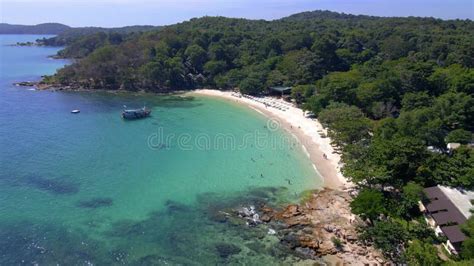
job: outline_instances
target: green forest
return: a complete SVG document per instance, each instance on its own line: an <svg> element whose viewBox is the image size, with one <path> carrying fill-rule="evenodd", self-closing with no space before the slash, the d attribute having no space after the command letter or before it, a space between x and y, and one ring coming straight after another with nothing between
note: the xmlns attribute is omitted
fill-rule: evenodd
<svg viewBox="0 0 474 266"><path fill-rule="evenodd" d="M351 205L353 212L368 220L367 225L360 228L360 238L380 249L387 258L397 263L408 263L412 265L436 265L442 263L433 245L441 241L425 224L416 204L424 198L422 188L439 184L474 190L474 151L472 147L474 124L474 23L469 20L443 20L431 18L388 18L340 14L327 11L316 11L297 14L273 21L204 17L177 24L143 32L102 32L82 35L64 42L67 46L59 55L79 59L47 78L45 82L74 88L162 92L200 88L237 89L246 94L263 94L272 86L293 86L292 97L302 108L313 112L322 124L328 128L329 136L338 147L344 161L343 174L359 186L359 193ZM451 264L468 265L474 261L474 222L472 217L463 229L469 238L465 241L460 255L452 258ZM458 149L447 150L447 143L462 143Z"/></svg>

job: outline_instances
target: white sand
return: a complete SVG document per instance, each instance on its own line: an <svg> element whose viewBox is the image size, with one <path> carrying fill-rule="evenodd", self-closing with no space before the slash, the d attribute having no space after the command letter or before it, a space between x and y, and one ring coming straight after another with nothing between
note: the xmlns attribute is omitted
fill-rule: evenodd
<svg viewBox="0 0 474 266"><path fill-rule="evenodd" d="M267 97L262 99L268 99L286 107L285 111L269 106L267 107L262 103L243 97L236 97L237 94L229 91L223 91L204 89L196 90L191 93L208 96L219 97L239 103L243 104L268 117L277 121L282 127L295 136L296 136L303 146L303 148L313 163L314 168L324 180L325 187L336 189L343 189L353 186L342 174L340 170L340 166L341 159L339 154L335 153L333 148L330 143L332 141L326 137L321 137L320 134L327 135L327 133L318 120L305 117L302 110L279 99ZM326 153L327 159L322 156Z"/></svg>

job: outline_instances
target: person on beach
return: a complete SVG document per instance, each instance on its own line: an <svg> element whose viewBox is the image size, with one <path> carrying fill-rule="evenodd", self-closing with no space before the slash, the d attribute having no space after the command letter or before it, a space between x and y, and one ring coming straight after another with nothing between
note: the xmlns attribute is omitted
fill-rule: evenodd
<svg viewBox="0 0 474 266"><path fill-rule="evenodd" d="M328 158L326 154L324 152L323 154L323 158L327 160Z"/></svg>

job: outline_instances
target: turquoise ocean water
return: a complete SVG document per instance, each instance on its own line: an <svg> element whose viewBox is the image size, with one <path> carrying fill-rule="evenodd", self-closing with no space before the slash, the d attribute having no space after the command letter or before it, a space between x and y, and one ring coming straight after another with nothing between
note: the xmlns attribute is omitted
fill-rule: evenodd
<svg viewBox="0 0 474 266"><path fill-rule="evenodd" d="M274 205L297 200L303 191L320 187L321 183L310 162L294 139L260 114L227 101L212 98L100 93L35 91L11 85L15 81L38 80L41 75L52 73L68 62L47 58L56 52L57 48L7 46L18 41L33 40L41 36L25 35L0 35L0 265L39 264L87 265L132 264L136 265L245 263L252 264L287 262L299 260L286 253L266 231L233 224L219 218L220 211L242 205L264 202ZM153 109L152 117L137 121L123 121L120 116L123 106L140 107L144 104ZM81 113L75 116L69 112L73 109L80 109Z"/></svg>

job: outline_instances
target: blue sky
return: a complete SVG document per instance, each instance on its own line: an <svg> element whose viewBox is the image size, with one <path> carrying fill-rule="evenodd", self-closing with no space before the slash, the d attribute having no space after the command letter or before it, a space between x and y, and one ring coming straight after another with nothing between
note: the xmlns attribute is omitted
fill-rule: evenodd
<svg viewBox="0 0 474 266"><path fill-rule="evenodd" d="M103 26L107 27L131 25L165 25L207 15L217 15L231 17L241 17L255 19L273 19L283 17L294 13L319 9L356 14L361 14L383 16L429 16L446 19L461 18L474 20L474 0L173 0L19 0L0 0L0 12L1 22L20 24L34 24L46 22L58 22L73 26Z"/></svg>

